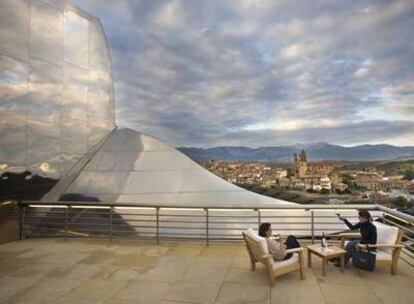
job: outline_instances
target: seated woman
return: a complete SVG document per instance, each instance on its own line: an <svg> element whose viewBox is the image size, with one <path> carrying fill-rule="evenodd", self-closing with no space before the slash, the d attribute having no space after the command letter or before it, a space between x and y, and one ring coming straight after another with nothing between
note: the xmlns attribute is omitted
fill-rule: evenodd
<svg viewBox="0 0 414 304"><path fill-rule="evenodd" d="M345 265L347 265L351 257L355 254L357 243L364 244L376 244L377 240L377 231L376 226L372 223L372 219L370 214L367 210L362 210L358 212L359 218L359 222L353 226L345 217L343 217L338 214L338 219L343 221L351 230L355 230L359 229L360 231L361 237L360 241L356 240L350 241L346 244L345 248L346 252L345 257ZM336 261L335 266L339 266L339 261Z"/></svg>
<svg viewBox="0 0 414 304"><path fill-rule="evenodd" d="M297 248L301 246L295 237L291 235L288 236L285 243L283 238L280 234L274 235L273 239L272 234L271 223L262 223L259 228L259 235L262 237L266 238L266 239L270 254L272 254L274 260L277 261L286 260L292 257L292 253L287 253L287 249Z"/></svg>

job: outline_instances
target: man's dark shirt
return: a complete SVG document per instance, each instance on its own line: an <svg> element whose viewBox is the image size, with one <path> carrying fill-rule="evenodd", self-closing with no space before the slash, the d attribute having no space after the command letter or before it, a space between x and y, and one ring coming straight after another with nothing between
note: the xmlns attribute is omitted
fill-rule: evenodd
<svg viewBox="0 0 414 304"><path fill-rule="evenodd" d="M371 223L372 222L359 223L352 225L349 221L345 219L344 221L347 226L352 230L354 230L359 229L361 234L361 239L360 243L363 244L376 244L377 240L377 231L376 226Z"/></svg>

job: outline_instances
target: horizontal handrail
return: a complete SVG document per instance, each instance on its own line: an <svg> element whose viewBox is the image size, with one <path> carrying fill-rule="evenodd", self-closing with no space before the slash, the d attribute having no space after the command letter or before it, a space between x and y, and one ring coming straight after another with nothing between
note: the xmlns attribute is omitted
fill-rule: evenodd
<svg viewBox="0 0 414 304"><path fill-rule="evenodd" d="M67 207L80 207L96 209L101 208L112 208L149 209L170 210L168 209L187 210L191 211L198 210L222 211L226 210L234 212L237 211L254 211L263 210L267 211L278 210L284 210L289 211L296 210L300 211L323 210L368 210L381 211L403 220L410 224L414 224L414 216L377 204L348 204L344 205L324 204L309 204L305 205L295 204L283 204L271 206L265 205L258 206L254 205L249 206L245 205L235 206L229 207L213 205L195 206L181 206L165 204L153 204L149 205L145 204L119 203L102 203L84 202L62 201L56 202L22 201L18 203L23 206L54 207L52 206ZM210 214L210 218L215 216Z"/></svg>
<svg viewBox="0 0 414 304"><path fill-rule="evenodd" d="M130 209L138 208L153 209L160 208L158 209L202 210L206 209L215 210L227 210L232 211L240 209L241 210L319 210L340 209L353 210L357 209L364 210L377 210L381 205L375 204L346 204L342 205L326 204L293 204L264 205L245 205L247 204L228 206L217 206L217 204L212 205L194 206L184 206L165 204L149 204L121 203L104 203L65 201L54 202L24 201L20 201L20 205L53 206L74 206L96 208L132 208Z"/></svg>

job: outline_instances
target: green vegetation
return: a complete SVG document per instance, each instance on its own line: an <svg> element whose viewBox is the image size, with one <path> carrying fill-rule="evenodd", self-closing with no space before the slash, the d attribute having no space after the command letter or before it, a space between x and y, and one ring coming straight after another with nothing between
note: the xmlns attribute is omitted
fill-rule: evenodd
<svg viewBox="0 0 414 304"><path fill-rule="evenodd" d="M408 201L407 199L402 196L399 196L397 197L391 201L393 205L397 208L407 208L412 207L412 202Z"/></svg>
<svg viewBox="0 0 414 304"><path fill-rule="evenodd" d="M401 175L405 175L409 172L414 173L414 160L403 160L401 161L383 161L361 162L345 162L340 168L346 170L360 170L364 168L376 168L378 172L383 172L385 176Z"/></svg>
<svg viewBox="0 0 414 304"><path fill-rule="evenodd" d="M319 192L322 194L330 194L330 190L324 188Z"/></svg>
<svg viewBox="0 0 414 304"><path fill-rule="evenodd" d="M375 204L374 202L367 200L349 200L351 201L346 201L345 204L353 205L356 204L354 205L365 204Z"/></svg>
<svg viewBox="0 0 414 304"><path fill-rule="evenodd" d="M312 192L307 192L299 190L294 190L278 188L274 187L270 188L263 187L257 184L252 185L242 184L237 185L247 190L278 199L284 200L301 204L317 204L322 203L327 201L331 198L335 198L335 195L328 194L324 194L320 192L315 192L313 189ZM336 198L343 199L350 196L338 195L337 194Z"/></svg>
<svg viewBox="0 0 414 304"><path fill-rule="evenodd" d="M406 170L404 175L404 179L409 180L414 180L414 169L409 169L407 170Z"/></svg>

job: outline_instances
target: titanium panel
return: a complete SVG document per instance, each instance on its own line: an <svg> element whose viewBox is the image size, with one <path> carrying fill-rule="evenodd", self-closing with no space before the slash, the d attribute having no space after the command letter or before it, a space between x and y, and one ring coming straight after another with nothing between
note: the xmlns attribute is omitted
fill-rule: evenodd
<svg viewBox="0 0 414 304"><path fill-rule="evenodd" d="M29 54L29 25L30 19L28 2L23 0L2 0L0 3L0 54L6 55L12 58L19 60L27 61Z"/></svg>
<svg viewBox="0 0 414 304"><path fill-rule="evenodd" d="M79 154L84 155L87 151L87 125L86 121L79 120L75 120L69 119L71 120L63 120L61 123L61 131L60 144L62 153L69 154L67 155L74 154Z"/></svg>
<svg viewBox="0 0 414 304"><path fill-rule="evenodd" d="M64 61L71 63L83 68L88 68L89 48L89 21L67 8L64 13Z"/></svg>
<svg viewBox="0 0 414 304"><path fill-rule="evenodd" d="M44 3L37 0L31 0L31 21L30 44L30 55L45 61L56 64L61 65L62 61L63 19L61 12Z"/></svg>
<svg viewBox="0 0 414 304"><path fill-rule="evenodd" d="M24 171L26 160L26 149L22 149L25 145L27 140L26 133L26 126L7 124L0 124L0 174L7 171L12 172L20 172Z"/></svg>
<svg viewBox="0 0 414 304"><path fill-rule="evenodd" d="M58 123L61 117L62 77L62 68L56 65L33 59L30 64L31 70L29 88L28 119L34 120L51 121Z"/></svg>
<svg viewBox="0 0 414 304"><path fill-rule="evenodd" d="M133 203L146 205L159 204L185 206L239 206L255 204L259 205L289 204L287 202L253 193L229 183L206 170L180 152L154 138L130 129L121 128L112 132L106 142L93 157L66 193L98 198L102 201L110 203ZM113 176L123 181L112 180Z"/></svg>
<svg viewBox="0 0 414 304"><path fill-rule="evenodd" d="M43 177L59 178L64 174L86 155L90 148L99 142L115 127L114 88L111 70L111 60L105 36L99 19L64 0L0 0L0 104L0 173L31 171L27 180L30 185L24 184L25 177L20 178L24 183L12 186L17 189L24 188L33 189L35 179L29 182L30 177L38 174ZM91 108L88 112L88 91L91 91Z"/></svg>
<svg viewBox="0 0 414 304"><path fill-rule="evenodd" d="M99 70L104 70L109 72L111 69L111 64L108 46L107 47L106 38L104 32L100 24L96 20L92 20L90 24L90 58L89 63L90 67L93 67Z"/></svg>
<svg viewBox="0 0 414 304"><path fill-rule="evenodd" d="M87 76L87 71L69 64L64 64L64 75L62 97L62 118L69 119L82 120L86 121L88 117L87 100L87 95L89 82L89 78Z"/></svg>
<svg viewBox="0 0 414 304"><path fill-rule="evenodd" d="M59 178L59 166L61 150L60 147L60 139L61 135L60 130L60 125L54 122L40 121L28 121L28 127L27 132L28 136L27 157L27 162L28 170L35 174L37 174L44 177Z"/></svg>
<svg viewBox="0 0 414 304"><path fill-rule="evenodd" d="M28 83L28 66L23 62L12 59L12 58L0 55L0 124L11 124L24 126L26 123L27 105Z"/></svg>
<svg viewBox="0 0 414 304"><path fill-rule="evenodd" d="M44 2L46 4L51 5L49 6L53 7L58 10L62 10L63 6L63 4L64 0L42 0L42 2Z"/></svg>

